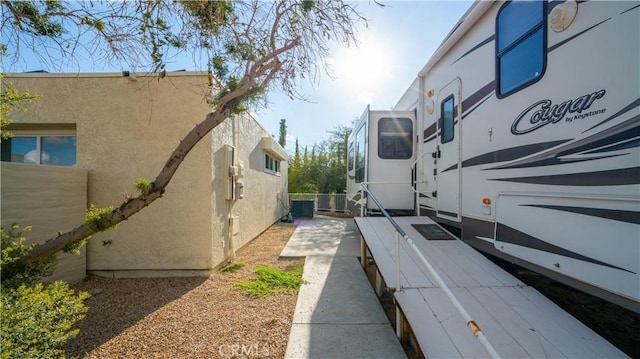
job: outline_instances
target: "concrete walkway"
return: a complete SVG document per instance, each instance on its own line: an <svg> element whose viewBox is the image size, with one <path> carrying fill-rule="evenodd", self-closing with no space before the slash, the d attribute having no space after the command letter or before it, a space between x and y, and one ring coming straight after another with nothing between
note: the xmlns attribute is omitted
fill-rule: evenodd
<svg viewBox="0 0 640 359"><path fill-rule="evenodd" d="M281 254L281 258L293 258L306 257L303 275L308 284L303 285L299 293L285 358L383 358L387 359L407 358L357 258L360 254L360 238L353 219L343 219L319 216L313 219L301 221Z"/></svg>

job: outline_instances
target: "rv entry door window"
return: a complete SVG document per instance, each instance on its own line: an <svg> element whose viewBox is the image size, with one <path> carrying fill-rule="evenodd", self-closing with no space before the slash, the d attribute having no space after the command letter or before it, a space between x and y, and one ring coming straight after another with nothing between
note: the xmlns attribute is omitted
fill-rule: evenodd
<svg viewBox="0 0 640 359"><path fill-rule="evenodd" d="M441 143L443 144L452 141L454 138L454 119L455 115L454 110L454 96L452 95L442 101L441 106L441 118L440 129Z"/></svg>

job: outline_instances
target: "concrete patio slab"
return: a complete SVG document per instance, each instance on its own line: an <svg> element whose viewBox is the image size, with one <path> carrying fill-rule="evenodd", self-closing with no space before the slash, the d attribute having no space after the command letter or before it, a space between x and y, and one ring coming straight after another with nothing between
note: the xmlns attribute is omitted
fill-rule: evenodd
<svg viewBox="0 0 640 359"><path fill-rule="evenodd" d="M313 219L301 221L281 255L281 258L295 258L306 257L303 276L308 283L302 286L298 297L285 358L407 358L357 258L360 253L360 239L354 220L323 217L317 217Z"/></svg>
<svg viewBox="0 0 640 359"><path fill-rule="evenodd" d="M303 277L309 283L304 285L304 290L299 292L293 323L306 324L310 323L325 324L390 324L361 266L356 257L346 257L309 256L306 260Z"/></svg>
<svg viewBox="0 0 640 359"><path fill-rule="evenodd" d="M353 219L349 219L333 218L325 216L317 216L313 219L309 219L297 220L298 227L281 253L280 258L298 258L315 255L323 255L358 256L360 252L360 237Z"/></svg>
<svg viewBox="0 0 640 359"><path fill-rule="evenodd" d="M291 333L287 349L286 358L340 359L345 358L377 358L381 359L406 358L405 354L400 346L390 325L386 324L368 325L332 325L298 324Z"/></svg>

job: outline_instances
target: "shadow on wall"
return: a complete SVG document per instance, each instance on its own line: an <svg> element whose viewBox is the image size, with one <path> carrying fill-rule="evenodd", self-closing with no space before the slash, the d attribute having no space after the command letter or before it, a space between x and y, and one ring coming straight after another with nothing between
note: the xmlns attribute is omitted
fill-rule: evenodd
<svg viewBox="0 0 640 359"><path fill-rule="evenodd" d="M223 262L229 257L229 249L227 235L229 228L229 223L228 219L229 213L229 202L226 198L226 193L228 184L227 179L228 170L225 166L225 149L223 144L213 154L211 192L213 197L212 220L212 263L214 267Z"/></svg>
<svg viewBox="0 0 640 359"><path fill-rule="evenodd" d="M178 308L172 308L171 303L184 296L204 283L208 279L203 277L143 278L117 279L100 277L90 277L85 281L72 287L77 290L90 291L99 288L103 292L85 301L90 310L84 319L76 325L81 331L76 338L68 343L66 352L68 357L83 357L88 353L94 350L150 315L155 314L165 317L179 314ZM149 335L160 336L171 329L165 326L161 328L144 328ZM137 344L132 343L132 349Z"/></svg>
<svg viewBox="0 0 640 359"><path fill-rule="evenodd" d="M263 172L264 170L264 152L261 141L258 141L256 145L252 150L249 155L249 163L244 165L249 168L254 169L252 170Z"/></svg>

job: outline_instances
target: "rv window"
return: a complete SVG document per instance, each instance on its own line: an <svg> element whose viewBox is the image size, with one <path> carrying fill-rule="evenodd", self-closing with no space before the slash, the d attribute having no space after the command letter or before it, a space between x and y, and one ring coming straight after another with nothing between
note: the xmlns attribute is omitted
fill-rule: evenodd
<svg viewBox="0 0 640 359"><path fill-rule="evenodd" d="M454 108L454 96L452 95L443 100L441 104L441 116L440 129L441 143L443 144L452 141L454 138L454 115L455 117Z"/></svg>
<svg viewBox="0 0 640 359"><path fill-rule="evenodd" d="M496 57L497 97L503 98L539 80L545 71L546 61L546 13L544 1L511 1L504 5L499 11L496 23Z"/></svg>
<svg viewBox="0 0 640 359"><path fill-rule="evenodd" d="M408 159L412 157L413 122L408 118L383 118L378 121L378 156L382 159Z"/></svg>
<svg viewBox="0 0 640 359"><path fill-rule="evenodd" d="M349 145L348 154L348 171L352 171L354 168L355 156L354 147L354 143L350 143Z"/></svg>
<svg viewBox="0 0 640 359"><path fill-rule="evenodd" d="M355 180L357 184L365 180L365 163L366 159L365 146L365 127L361 127L356 137L356 143L355 166Z"/></svg>

